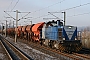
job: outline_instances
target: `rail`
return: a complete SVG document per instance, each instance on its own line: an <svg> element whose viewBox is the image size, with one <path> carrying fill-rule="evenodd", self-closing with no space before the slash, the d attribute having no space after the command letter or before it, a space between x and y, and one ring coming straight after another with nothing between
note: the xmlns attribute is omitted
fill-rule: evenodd
<svg viewBox="0 0 90 60"><path fill-rule="evenodd" d="M11 60L33 60L33 59L22 51L18 48L10 43L10 42L6 40L2 37L0 36L2 44L3 44L11 57Z"/></svg>

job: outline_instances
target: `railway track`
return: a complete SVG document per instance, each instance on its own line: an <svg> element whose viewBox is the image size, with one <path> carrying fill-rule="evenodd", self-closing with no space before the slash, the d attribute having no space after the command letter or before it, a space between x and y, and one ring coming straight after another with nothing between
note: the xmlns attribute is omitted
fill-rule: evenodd
<svg viewBox="0 0 90 60"><path fill-rule="evenodd" d="M52 56L59 58L63 60L90 60L90 56L84 55L84 54L72 53L74 54L63 53L58 50L49 48L50 47L41 46L37 43L38 44L34 43L31 42L29 43L31 47L43 52Z"/></svg>
<svg viewBox="0 0 90 60"><path fill-rule="evenodd" d="M1 41L3 45L7 51L10 58L10 60L33 60L33 59L23 52L18 48L12 44L8 41L4 39L4 38L0 36L1 40Z"/></svg>
<svg viewBox="0 0 90 60"><path fill-rule="evenodd" d="M0 60L10 60L11 58L9 55L9 54L3 45L0 39Z"/></svg>
<svg viewBox="0 0 90 60"><path fill-rule="evenodd" d="M83 49L78 52L80 54L90 54L90 49L82 48Z"/></svg>
<svg viewBox="0 0 90 60"><path fill-rule="evenodd" d="M18 39L19 42L23 42L27 44L31 47L40 51L51 56L56 57L62 60L90 60L89 56L90 58L90 56L84 55L85 54L73 53L74 54L63 53L58 50L56 52L56 49L52 49L48 47L42 46L40 44L36 43L30 42L23 40L19 41Z"/></svg>
<svg viewBox="0 0 90 60"><path fill-rule="evenodd" d="M90 60L90 56L85 55L83 54L73 53L73 55L81 57L82 60Z"/></svg>
<svg viewBox="0 0 90 60"><path fill-rule="evenodd" d="M41 46L35 43L29 43L31 47L36 49L46 54L48 54L54 57L56 57L62 60L80 60L80 58L78 58L75 56L71 56L70 54L64 53L57 51L55 50L57 49L53 49L43 46Z"/></svg>

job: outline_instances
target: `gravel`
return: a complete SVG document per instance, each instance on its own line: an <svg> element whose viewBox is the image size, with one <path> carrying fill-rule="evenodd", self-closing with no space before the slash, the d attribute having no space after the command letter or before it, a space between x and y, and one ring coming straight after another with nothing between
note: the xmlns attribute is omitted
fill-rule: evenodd
<svg viewBox="0 0 90 60"><path fill-rule="evenodd" d="M41 52L37 50L32 48L26 44L18 41L17 43L14 43L14 39L10 38L11 37L6 37L6 39L7 39L11 42L16 46L26 53L27 54L32 58L35 60L60 60L60 59L49 55Z"/></svg>

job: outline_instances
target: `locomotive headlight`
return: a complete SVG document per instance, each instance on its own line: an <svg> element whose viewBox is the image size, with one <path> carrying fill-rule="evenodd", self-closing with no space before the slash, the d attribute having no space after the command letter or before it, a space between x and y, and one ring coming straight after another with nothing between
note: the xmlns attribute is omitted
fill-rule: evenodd
<svg viewBox="0 0 90 60"><path fill-rule="evenodd" d="M69 26L68 28L70 29L73 28Z"/></svg>

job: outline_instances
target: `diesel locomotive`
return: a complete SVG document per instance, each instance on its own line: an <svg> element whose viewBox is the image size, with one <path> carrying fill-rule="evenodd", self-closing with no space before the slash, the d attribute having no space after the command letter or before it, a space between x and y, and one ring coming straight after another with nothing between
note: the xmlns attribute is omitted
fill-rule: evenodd
<svg viewBox="0 0 90 60"><path fill-rule="evenodd" d="M40 37L42 44L49 46L52 48L54 48L58 49L63 52L63 51L66 52L71 53L72 52L76 52L80 51L82 47L81 44L81 32L79 31L77 31L77 27L73 26L63 26L63 22L62 22L59 20L56 21L52 20L54 21L50 21L46 23L44 23L44 24L41 31L40 36Z"/></svg>

